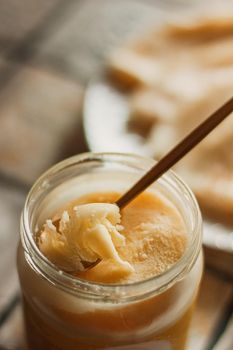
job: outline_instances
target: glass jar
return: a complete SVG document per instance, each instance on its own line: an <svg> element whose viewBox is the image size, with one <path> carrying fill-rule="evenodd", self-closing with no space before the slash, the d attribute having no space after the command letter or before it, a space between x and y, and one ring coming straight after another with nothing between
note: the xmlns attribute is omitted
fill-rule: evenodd
<svg viewBox="0 0 233 350"><path fill-rule="evenodd" d="M128 284L101 284L78 279L60 270L44 257L37 247L35 240L36 233L47 218L68 202L82 195L99 192L117 191L122 193L127 189L147 170L154 164L154 160L127 154L98 154L86 153L66 160L49 169L35 184L27 197L21 220L21 240L18 250L18 272L21 285L27 341L30 350L50 350L54 349L65 350L129 349L156 350L181 350L185 348L190 321L202 274L202 253L201 248L202 222L200 212L195 198L190 190L173 172L169 172L153 184L147 191L158 191L172 201L181 214L186 225L189 239L186 249L181 259L163 274L139 282Z"/></svg>

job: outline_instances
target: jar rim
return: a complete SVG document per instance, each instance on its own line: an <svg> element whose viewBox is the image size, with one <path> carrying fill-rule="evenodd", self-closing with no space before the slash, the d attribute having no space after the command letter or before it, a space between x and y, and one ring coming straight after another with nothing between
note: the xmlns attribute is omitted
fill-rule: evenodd
<svg viewBox="0 0 233 350"><path fill-rule="evenodd" d="M153 276L147 279L124 284L102 283L90 281L75 277L61 270L44 256L36 244L33 233L30 227L30 217L29 208L34 205L36 201L34 195L39 192L39 196L43 195L49 187L50 182L57 173L77 165L85 162L96 161L116 163L131 165L140 165L140 170L145 170L153 165L156 160L128 153L94 153L88 152L65 159L50 168L45 173L41 175L32 187L27 196L21 218L21 239L27 261L37 274L62 290L71 294L80 296L86 299L100 300L104 299L107 302L128 302L137 300L151 295L156 293L158 294L167 289L186 275L191 269L197 259L201 248L202 236L202 218L196 198L190 189L180 177L170 170L157 181L161 181L166 185L171 185L181 189L189 206L190 217L193 223L192 232L189 232L191 239L189 239L184 253L178 261L168 269L159 275Z"/></svg>

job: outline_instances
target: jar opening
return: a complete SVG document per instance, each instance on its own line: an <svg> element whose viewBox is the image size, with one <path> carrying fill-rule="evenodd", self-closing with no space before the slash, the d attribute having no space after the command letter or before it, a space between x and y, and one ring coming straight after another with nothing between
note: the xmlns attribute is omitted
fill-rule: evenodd
<svg viewBox="0 0 233 350"><path fill-rule="evenodd" d="M105 298L108 301L117 303L119 299L123 302L127 302L162 292L184 277L190 270L194 264L201 248L201 216L198 205L194 196L191 191L179 177L170 171L159 179L153 186L157 186L163 191L166 196L170 196L172 200L176 200L176 204L182 212L182 216L187 227L189 238L186 249L182 257L170 268L161 274L142 281L124 284L108 284L92 282L80 279L60 270L46 258L40 251L35 241L35 234L39 220L43 221L47 211L52 210L51 201L52 196L56 195L57 203L61 199L68 202L70 197L75 198L75 191L68 191L65 196L61 196L61 190L72 188L78 180L80 184L86 182L85 175L88 179L99 176L100 180L103 174L108 174L109 171L117 173L117 180L120 184L121 179L120 174L122 174L122 178L128 173L131 183L137 179L154 164L154 160L129 154L105 153L86 153L81 155L75 156L61 162L51 168L38 179L28 194L22 215L21 222L21 238L26 258L31 267L38 274L44 279L69 293L96 300ZM105 181L99 181L106 188L109 184ZM88 181L88 190L92 190L89 179ZM128 184L124 184L122 191L127 189ZM84 188L82 185L77 188Z"/></svg>

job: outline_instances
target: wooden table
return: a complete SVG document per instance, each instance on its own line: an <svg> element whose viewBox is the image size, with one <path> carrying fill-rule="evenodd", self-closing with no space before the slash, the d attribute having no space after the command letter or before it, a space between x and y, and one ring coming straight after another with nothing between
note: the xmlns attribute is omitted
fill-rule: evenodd
<svg viewBox="0 0 233 350"><path fill-rule="evenodd" d="M98 35L105 32L108 24L115 25L114 19L116 13L120 16L127 16L118 7L119 3L105 0L99 0L103 5L92 11L93 1L40 0L42 1L11 0L0 4L0 219L0 348L16 350L23 349L23 328L19 288L16 271L15 257L17 244L19 237L19 218L27 191L38 176L51 165L66 157L86 150L80 116L83 86L92 73L101 69L100 61L104 51L101 40L96 37L95 16L99 16ZM233 291L232 279L228 276L206 267L191 331L188 349L199 350L233 350L233 320L232 313ZM139 2L128 1L128 13L132 6L137 13L143 14L145 9ZM109 13L110 2L113 7L112 16L108 17L107 25L101 19L102 11Z"/></svg>

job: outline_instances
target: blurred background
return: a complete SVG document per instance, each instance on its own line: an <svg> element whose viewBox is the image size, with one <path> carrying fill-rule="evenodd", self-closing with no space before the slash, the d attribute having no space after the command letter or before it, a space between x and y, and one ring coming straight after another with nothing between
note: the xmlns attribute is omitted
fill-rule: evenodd
<svg viewBox="0 0 233 350"><path fill-rule="evenodd" d="M141 0L0 0L0 266L0 349L23 350L23 332L19 288L15 264L16 249L19 238L19 217L28 191L38 176L52 165L65 158L84 151L105 151L134 152L159 158L194 126L228 99L233 94L233 1L168 0L164 1ZM190 336L188 350L233 350L233 315L233 116L175 169L184 177L196 194L204 214L204 247L206 259L205 271Z"/></svg>

